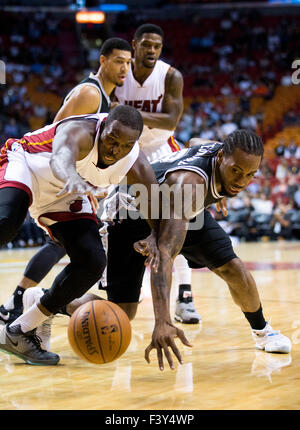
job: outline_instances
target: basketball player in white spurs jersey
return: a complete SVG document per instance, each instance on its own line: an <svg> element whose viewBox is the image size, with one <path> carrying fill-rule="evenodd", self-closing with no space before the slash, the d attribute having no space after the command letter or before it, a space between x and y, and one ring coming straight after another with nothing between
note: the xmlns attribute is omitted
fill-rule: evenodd
<svg viewBox="0 0 300 430"><path fill-rule="evenodd" d="M160 27L150 24L144 24L136 30L132 43L134 55L129 71L123 86L116 88L115 94L118 103L131 105L140 111L144 122L144 129L139 141L140 146L150 162L157 160L168 154L181 149L173 135L183 110L183 79L180 72L163 61L159 59L162 51L164 34ZM186 260L181 254L175 260L175 273L179 287L179 293L176 303L175 320L185 323L194 324L200 322L201 317L197 312L194 305L191 289L191 271Z"/></svg>
<svg viewBox="0 0 300 430"><path fill-rule="evenodd" d="M123 85L128 72L131 60L131 45L126 41L119 38L110 38L105 41L101 48L99 61L100 65L98 71L94 74L92 73L85 79L73 88L65 98L61 107L55 116L54 123L73 115L101 113L108 113L110 108L110 96L115 87ZM31 259L27 265L22 278L19 282L13 294L6 303L0 306L0 323L6 324L15 320L23 311L23 304L22 299L25 290L36 285L41 282L54 265L66 255L65 249L52 240L48 240L45 244Z"/></svg>

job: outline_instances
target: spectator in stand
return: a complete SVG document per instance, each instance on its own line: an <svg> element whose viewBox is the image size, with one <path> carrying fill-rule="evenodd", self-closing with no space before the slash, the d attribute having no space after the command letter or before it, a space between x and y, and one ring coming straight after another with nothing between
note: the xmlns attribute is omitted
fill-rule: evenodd
<svg viewBox="0 0 300 430"><path fill-rule="evenodd" d="M285 179L287 177L288 173L288 160L287 160L283 158L277 166L276 168L275 177L279 180Z"/></svg>
<svg viewBox="0 0 300 430"><path fill-rule="evenodd" d="M271 222L271 227L276 239L287 239L285 240L291 239L291 223L288 216L288 212L292 209L294 205L293 202L289 201L286 204L280 196L276 201Z"/></svg>
<svg viewBox="0 0 300 430"><path fill-rule="evenodd" d="M295 156L297 149L297 145L294 139L291 139L289 144L286 148L285 146L284 154L284 158L289 159Z"/></svg>
<svg viewBox="0 0 300 430"><path fill-rule="evenodd" d="M250 114L249 112L246 112L243 117L240 124L241 128L248 129L249 129L255 132L257 128L257 121L255 116Z"/></svg>
<svg viewBox="0 0 300 430"><path fill-rule="evenodd" d="M11 118L9 121L9 123L4 126L4 131L5 135L13 137L18 137L19 135L19 128L16 122L15 118Z"/></svg>
<svg viewBox="0 0 300 430"><path fill-rule="evenodd" d="M223 137L224 138L231 133L238 129L238 128L237 124L232 121L232 115L227 115L225 121L220 128L221 128L221 132Z"/></svg>

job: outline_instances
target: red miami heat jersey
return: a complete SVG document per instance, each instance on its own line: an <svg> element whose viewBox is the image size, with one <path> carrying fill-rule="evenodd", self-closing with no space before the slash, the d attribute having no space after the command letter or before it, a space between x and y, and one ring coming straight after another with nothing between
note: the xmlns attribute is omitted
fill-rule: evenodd
<svg viewBox="0 0 300 430"><path fill-rule="evenodd" d="M43 215L43 224L49 225L56 221L67 220L69 216L61 218L61 213L68 214L80 206L73 202L81 200L80 208L76 213L93 213L88 197L84 195L76 194L65 196L57 197L57 193L63 188L64 183L55 177L50 166L50 161L52 154L52 143L55 136L57 125L70 120L91 120L95 122L96 133L93 147L85 158L76 162L76 170L85 180L98 187L108 187L112 185L118 185L133 165L139 155L139 146L137 141L130 152L118 162L103 169L97 168L98 158L98 142L100 131L100 126L108 115L107 113L73 116L44 127L34 132L25 134L22 139L8 139L0 153L0 189L9 186L24 189L30 195L31 201L30 212L32 217L40 221Z"/></svg>

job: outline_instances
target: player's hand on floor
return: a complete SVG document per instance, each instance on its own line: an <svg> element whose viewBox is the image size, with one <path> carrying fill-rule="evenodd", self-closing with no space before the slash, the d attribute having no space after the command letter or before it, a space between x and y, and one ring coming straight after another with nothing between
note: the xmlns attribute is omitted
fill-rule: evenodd
<svg viewBox="0 0 300 430"><path fill-rule="evenodd" d="M156 321L152 336L152 340L148 347L146 348L145 353L145 360L150 364L150 352L155 348L157 352L158 363L160 370L164 370L164 362L163 355L167 360L169 365L172 370L174 369L174 363L171 351L173 352L177 359L180 364L184 364L183 363L182 357L178 348L175 343L175 338L179 338L182 343L187 346L193 347L185 336L184 332L167 321L157 322Z"/></svg>
<svg viewBox="0 0 300 430"><path fill-rule="evenodd" d="M156 235L151 233L148 237L142 240L138 241L134 243L134 248L136 251L144 256L148 256L145 262L145 265L149 265L151 269L157 272L160 260L160 253L157 244Z"/></svg>

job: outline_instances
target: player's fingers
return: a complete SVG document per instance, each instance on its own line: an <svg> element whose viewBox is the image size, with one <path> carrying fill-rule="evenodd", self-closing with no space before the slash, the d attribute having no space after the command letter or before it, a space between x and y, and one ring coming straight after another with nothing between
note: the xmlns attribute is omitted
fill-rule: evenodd
<svg viewBox="0 0 300 430"><path fill-rule="evenodd" d="M180 364L184 364L183 363L182 357L179 350L174 341L171 341L170 343L170 347L172 350L177 359Z"/></svg>
<svg viewBox="0 0 300 430"><path fill-rule="evenodd" d="M183 331L184 330L177 329L177 335L181 342L185 345L191 347L193 346L186 337Z"/></svg>
<svg viewBox="0 0 300 430"><path fill-rule="evenodd" d="M171 353L170 352L167 345L164 345L164 353L167 360L171 369L174 370L174 364Z"/></svg>
<svg viewBox="0 0 300 430"><path fill-rule="evenodd" d="M153 348L152 343L145 349L145 353L144 355L145 359L149 364L150 362L150 358L149 356L150 352Z"/></svg>
<svg viewBox="0 0 300 430"><path fill-rule="evenodd" d="M159 345L156 347L157 351L157 356L159 367L159 368L162 372L164 369L163 359L163 355L161 347Z"/></svg>

